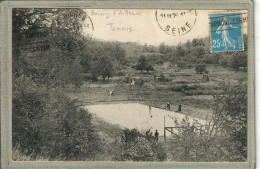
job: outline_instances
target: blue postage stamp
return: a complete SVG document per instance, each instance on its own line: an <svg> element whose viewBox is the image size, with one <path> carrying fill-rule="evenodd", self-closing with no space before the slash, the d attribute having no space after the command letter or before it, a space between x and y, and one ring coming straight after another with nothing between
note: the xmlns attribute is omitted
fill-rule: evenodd
<svg viewBox="0 0 260 169"><path fill-rule="evenodd" d="M241 19L241 13L218 13L216 14L210 14L210 34L211 52L218 52L237 51L244 51L243 42L242 26Z"/></svg>

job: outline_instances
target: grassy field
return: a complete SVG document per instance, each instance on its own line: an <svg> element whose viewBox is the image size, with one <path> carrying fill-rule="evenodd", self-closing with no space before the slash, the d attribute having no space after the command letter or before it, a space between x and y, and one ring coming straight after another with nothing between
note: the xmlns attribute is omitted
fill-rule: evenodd
<svg viewBox="0 0 260 169"><path fill-rule="evenodd" d="M139 71L131 70L126 71L132 78L144 80L144 85L141 87L137 84L135 90L132 89L130 83L124 83L124 76L116 76L108 80L104 83L100 80L96 82L85 81L81 88L77 89L68 86L65 91L71 99L75 99L79 105L87 105L117 103L131 102L132 103L140 103L159 108L165 108L167 102L170 103L172 111L177 111L180 104L182 105L182 113L186 115L203 119L212 112L211 107L213 99L212 95L219 92L219 83L224 82L237 83L239 79L245 79L247 76L246 72L239 71L235 71L219 66L208 66L209 76L209 82L202 81L202 75L196 74L194 69L183 69L177 72L175 68L170 66L161 65L156 67L158 77L159 72L163 72L169 81L170 82L160 82L158 79L154 80L154 75L145 73L141 74ZM111 97L110 92L112 90L116 93Z"/></svg>

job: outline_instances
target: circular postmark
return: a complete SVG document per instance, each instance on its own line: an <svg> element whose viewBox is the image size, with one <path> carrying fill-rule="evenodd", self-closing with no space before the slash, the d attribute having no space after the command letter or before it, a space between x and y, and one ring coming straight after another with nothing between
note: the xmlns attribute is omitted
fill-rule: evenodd
<svg viewBox="0 0 260 169"><path fill-rule="evenodd" d="M84 28L85 27L84 31L83 31L86 36L90 37L91 40L93 35L94 29L94 27L92 19L88 16L90 15L85 15L87 16L84 26L85 24Z"/></svg>
<svg viewBox="0 0 260 169"><path fill-rule="evenodd" d="M56 44L57 45L63 49L71 52L76 51L78 51L85 47L92 38L93 37L94 27L92 20L85 12L84 15L72 14L74 13L70 14L67 14L62 18L64 23L62 23L62 27L55 27L52 31L52 35ZM66 21L67 18L68 21Z"/></svg>
<svg viewBox="0 0 260 169"><path fill-rule="evenodd" d="M169 35L175 36L179 36L187 34L194 26L196 22L197 13L196 10L175 10L159 9L161 10L156 10L155 14L157 23L162 30Z"/></svg>

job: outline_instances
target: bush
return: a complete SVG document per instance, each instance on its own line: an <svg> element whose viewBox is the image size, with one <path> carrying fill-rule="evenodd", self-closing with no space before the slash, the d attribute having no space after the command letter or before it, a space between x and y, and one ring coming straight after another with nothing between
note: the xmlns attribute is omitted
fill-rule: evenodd
<svg viewBox="0 0 260 169"><path fill-rule="evenodd" d="M225 93L214 95L214 101L212 106L213 110L212 115L208 117L211 119L206 125L202 125L195 121L191 122L188 117L180 121L175 120L175 126L177 127L178 135L169 139L169 145L168 147L171 152L172 158L171 160L178 161L207 161L211 162L216 161L232 161L241 162L247 160L247 96L247 86L240 81L239 84L234 85L226 84L220 84L221 88Z"/></svg>
<svg viewBox="0 0 260 169"><path fill-rule="evenodd" d="M170 87L170 90L176 92L180 92L184 94L185 95L191 96L192 95L202 95L206 93L208 93L208 92L199 86L195 85L191 85L189 86L185 84L181 85L178 85Z"/></svg>
<svg viewBox="0 0 260 169"><path fill-rule="evenodd" d="M124 76L126 74L124 72L120 71L118 71L117 74L117 76Z"/></svg>
<svg viewBox="0 0 260 169"><path fill-rule="evenodd" d="M69 100L67 97L54 90L47 90L41 86L37 86L27 78L14 79L13 94L13 117L12 121L13 147L18 148L21 154L32 158L31 160L42 158L50 160L80 160L93 159L99 150L99 139L93 128L91 120L92 120L91 114L87 111L76 107L74 102Z"/></svg>
<svg viewBox="0 0 260 169"><path fill-rule="evenodd" d="M161 73L159 79L161 82L165 82L166 81L165 77L163 73Z"/></svg>
<svg viewBox="0 0 260 169"><path fill-rule="evenodd" d="M206 65L204 64L200 64L196 66L195 69L198 74L207 73L209 72L206 70Z"/></svg>
<svg viewBox="0 0 260 169"><path fill-rule="evenodd" d="M156 157L158 161L165 161L167 158L167 154L165 148L164 148L162 143L153 142L151 146L152 149L155 154Z"/></svg>
<svg viewBox="0 0 260 169"><path fill-rule="evenodd" d="M158 143L153 135L153 133L148 130L144 133L146 134L141 133L136 129L128 130L130 129L124 129L124 134L122 138L123 146L123 151L120 158L117 158L117 160L123 160L144 161L163 161L167 159L166 149L162 146L162 143Z"/></svg>
<svg viewBox="0 0 260 169"><path fill-rule="evenodd" d="M141 161L152 161L156 160L156 156L153 152L151 147L147 139L143 137L138 137L133 140L133 141L126 145L126 148L122 155L122 160L126 160Z"/></svg>
<svg viewBox="0 0 260 169"><path fill-rule="evenodd" d="M180 85L171 87L171 90L174 91L179 92L183 92L189 90L197 90L198 86L197 85L189 86L185 84L184 85Z"/></svg>

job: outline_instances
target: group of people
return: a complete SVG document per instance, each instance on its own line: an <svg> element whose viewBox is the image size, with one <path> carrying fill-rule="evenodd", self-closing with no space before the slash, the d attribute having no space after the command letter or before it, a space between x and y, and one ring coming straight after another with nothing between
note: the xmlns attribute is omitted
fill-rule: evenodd
<svg viewBox="0 0 260 169"><path fill-rule="evenodd" d="M170 104L169 101L166 105L166 109L170 109ZM180 112L182 109L182 105L178 105L178 111Z"/></svg>

